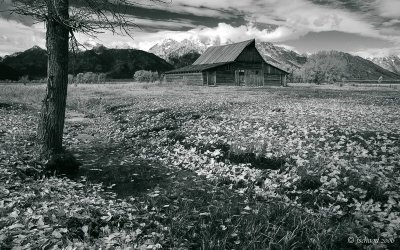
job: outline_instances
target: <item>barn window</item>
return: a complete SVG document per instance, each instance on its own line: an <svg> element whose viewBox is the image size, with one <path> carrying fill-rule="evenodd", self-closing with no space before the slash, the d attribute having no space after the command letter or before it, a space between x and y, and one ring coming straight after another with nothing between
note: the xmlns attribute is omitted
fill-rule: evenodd
<svg viewBox="0 0 400 250"><path fill-rule="evenodd" d="M256 69L255 74L258 75L259 71L257 70Z"/></svg>

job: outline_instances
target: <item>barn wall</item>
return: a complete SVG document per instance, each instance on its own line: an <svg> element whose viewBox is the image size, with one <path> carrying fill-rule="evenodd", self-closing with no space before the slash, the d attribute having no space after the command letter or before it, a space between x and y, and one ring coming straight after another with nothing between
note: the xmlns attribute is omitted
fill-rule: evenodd
<svg viewBox="0 0 400 250"><path fill-rule="evenodd" d="M202 72L202 80L204 85L207 85L208 84L207 79L207 72Z"/></svg>
<svg viewBox="0 0 400 250"><path fill-rule="evenodd" d="M256 69L258 70L245 70L245 78L246 86L263 86L264 84L264 75L263 70Z"/></svg>
<svg viewBox="0 0 400 250"><path fill-rule="evenodd" d="M284 78L285 72L264 62L251 63L241 61L243 62L235 62L217 67L201 72L184 73L166 74L164 80L168 83L178 82L190 85L215 85L228 85L232 86L239 85L239 70L243 70L245 85L250 86L281 86ZM251 58L251 53L248 53L246 58Z"/></svg>
<svg viewBox="0 0 400 250"><path fill-rule="evenodd" d="M264 66L265 71L267 74L276 75L287 74L282 71L270 65L266 64Z"/></svg>
<svg viewBox="0 0 400 250"><path fill-rule="evenodd" d="M237 85L241 85L239 82L239 70L244 70L244 78L246 86L278 86L282 85L282 79L285 73L282 71L272 66L265 63L252 63L238 62L234 62L228 65L224 65L214 69L212 69L216 71L216 85L229 85L233 86ZM211 71L207 73L211 75Z"/></svg>
<svg viewBox="0 0 400 250"><path fill-rule="evenodd" d="M236 70L240 69L244 69L261 70L263 68L262 63L244 63L239 62L231 64L231 69Z"/></svg>
<svg viewBox="0 0 400 250"><path fill-rule="evenodd" d="M183 83L189 85L203 85L203 76L201 72L197 72L199 73L191 73L171 74L166 74L165 77L165 82L168 83Z"/></svg>
<svg viewBox="0 0 400 250"><path fill-rule="evenodd" d="M219 85L235 85L235 72L232 70L218 70L216 73L216 84Z"/></svg>
<svg viewBox="0 0 400 250"><path fill-rule="evenodd" d="M246 47L238 57L236 60L237 62L254 63L262 63L263 61L263 59L255 47L249 46L250 47Z"/></svg>
<svg viewBox="0 0 400 250"><path fill-rule="evenodd" d="M281 80L282 75L273 75L266 73L264 73L264 86L280 86L282 85Z"/></svg>

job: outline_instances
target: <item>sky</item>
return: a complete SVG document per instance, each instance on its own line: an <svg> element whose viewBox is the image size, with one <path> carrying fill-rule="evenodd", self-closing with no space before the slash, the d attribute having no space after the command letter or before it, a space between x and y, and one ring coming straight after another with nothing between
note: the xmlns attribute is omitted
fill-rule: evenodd
<svg viewBox="0 0 400 250"><path fill-rule="evenodd" d="M157 4L144 0L138 0L139 6L127 9L126 14L140 27L130 30L131 37L124 35L116 35L106 31L92 38L82 34L76 34L80 43L89 45L102 44L108 47L147 49L165 39L173 39L180 41L187 39L197 40L208 45L216 45L242 41L254 38L259 42L272 42L292 49L300 53L314 53L321 50L338 50L366 57L375 57L393 55L400 55L400 0L171 0L171 2ZM0 0L0 56L25 50L35 45L45 47L45 25L29 18L10 14L3 11L10 8L13 0Z"/></svg>

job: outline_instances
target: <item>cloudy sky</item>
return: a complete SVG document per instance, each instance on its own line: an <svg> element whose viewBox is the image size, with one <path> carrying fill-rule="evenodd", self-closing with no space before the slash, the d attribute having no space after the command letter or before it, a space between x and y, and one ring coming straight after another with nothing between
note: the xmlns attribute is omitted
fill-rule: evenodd
<svg viewBox="0 0 400 250"><path fill-rule="evenodd" d="M371 56L385 56L389 54L400 55L400 0L223 0L171 0L170 4L146 4L129 9L130 16L140 28L132 30L132 37L113 35L108 32L101 34L96 38L92 38L82 35L77 35L81 43L92 44L100 43L108 47L132 47L145 50L164 39L172 38L179 41L187 38L199 40L207 44L221 44L254 38L258 41L268 41L287 46L301 53L311 53L321 50L339 50L356 54L366 57ZM5 12L0 12L0 56L27 49L35 45L44 46L45 28L43 23L37 23L25 17L11 16ZM0 11L8 8L12 0L0 0ZM144 4L146 0L139 0Z"/></svg>

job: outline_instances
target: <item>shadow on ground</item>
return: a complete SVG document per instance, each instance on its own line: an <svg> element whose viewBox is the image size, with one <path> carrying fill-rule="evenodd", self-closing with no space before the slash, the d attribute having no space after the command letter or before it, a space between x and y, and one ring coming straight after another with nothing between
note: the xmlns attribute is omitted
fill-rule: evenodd
<svg viewBox="0 0 400 250"><path fill-rule="evenodd" d="M167 187L173 179L171 176L176 176L176 170L169 169L159 163L141 159L129 155L129 150L122 145L117 145L104 144L83 148L79 148L72 152L82 164L77 178L86 177L89 182L96 183L103 183L104 186L116 193L118 198L124 198L130 196L140 196L150 192L155 189Z"/></svg>

